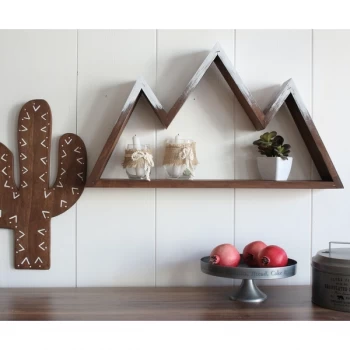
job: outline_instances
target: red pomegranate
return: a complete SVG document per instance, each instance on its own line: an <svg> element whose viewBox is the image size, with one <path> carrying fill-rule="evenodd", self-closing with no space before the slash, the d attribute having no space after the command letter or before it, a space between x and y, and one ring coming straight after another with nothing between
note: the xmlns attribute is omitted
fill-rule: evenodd
<svg viewBox="0 0 350 350"><path fill-rule="evenodd" d="M282 267L287 265L288 259L286 252L280 247L275 245L271 245L264 248L259 252L258 257L258 262L260 267Z"/></svg>
<svg viewBox="0 0 350 350"><path fill-rule="evenodd" d="M251 267L259 267L258 262L257 257L258 259L258 254L261 250L267 246L264 242L260 241L254 241L245 246L244 250L243 251L243 259L246 264Z"/></svg>
<svg viewBox="0 0 350 350"><path fill-rule="evenodd" d="M240 259L240 255L237 249L231 244L221 244L213 249L210 255L210 262L217 265L224 266L236 267L239 263Z"/></svg>

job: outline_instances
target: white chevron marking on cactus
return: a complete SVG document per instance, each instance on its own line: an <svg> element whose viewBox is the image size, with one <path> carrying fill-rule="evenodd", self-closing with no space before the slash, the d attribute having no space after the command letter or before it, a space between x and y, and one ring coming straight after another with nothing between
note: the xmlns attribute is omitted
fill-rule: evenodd
<svg viewBox="0 0 350 350"><path fill-rule="evenodd" d="M22 129L19 129L19 132L24 132L28 130L28 128L27 128L23 125L21 125Z"/></svg>
<svg viewBox="0 0 350 350"><path fill-rule="evenodd" d="M43 173L40 177L39 175L39 179L44 182L45 182L45 179L44 181L43 176L45 176L45 173Z"/></svg>
<svg viewBox="0 0 350 350"><path fill-rule="evenodd" d="M26 112L27 117L22 117L25 119L30 120L30 114L29 116L28 112Z"/></svg>
<svg viewBox="0 0 350 350"><path fill-rule="evenodd" d="M41 145L45 148L46 148L48 147L44 144L46 140L44 139L41 143Z"/></svg>
<svg viewBox="0 0 350 350"><path fill-rule="evenodd" d="M9 218L11 221L11 219L15 219L16 224L17 222L17 215L15 215Z"/></svg>
<svg viewBox="0 0 350 350"><path fill-rule="evenodd" d="M43 262L40 257L38 257L35 262L35 265L39 260L42 264Z"/></svg>
<svg viewBox="0 0 350 350"><path fill-rule="evenodd" d="M27 159L27 156L25 154L21 153L20 156L21 160L23 160Z"/></svg>
<svg viewBox="0 0 350 350"><path fill-rule="evenodd" d="M25 250L25 248L20 244L18 245L22 248L19 250L18 251L20 252Z"/></svg>
<svg viewBox="0 0 350 350"><path fill-rule="evenodd" d="M61 182L62 181L59 181L56 187L63 188L63 186Z"/></svg>
<svg viewBox="0 0 350 350"><path fill-rule="evenodd" d="M46 130L47 126L45 126L39 130L41 130L41 131L46 133L47 131ZM44 129L45 129L45 130L44 131Z"/></svg>
<svg viewBox="0 0 350 350"><path fill-rule="evenodd" d="M23 166L22 169L22 174L24 174L28 172L28 169L27 168Z"/></svg>
<svg viewBox="0 0 350 350"><path fill-rule="evenodd" d="M13 192L13 199L15 199L19 197L21 195L19 193Z"/></svg>
<svg viewBox="0 0 350 350"><path fill-rule="evenodd" d="M41 162L45 165L47 165L47 157L42 157L44 158L40 158Z"/></svg>
<svg viewBox="0 0 350 350"><path fill-rule="evenodd" d="M21 139L23 143L21 144L20 142L21 147L25 146L26 145L27 145L26 141L22 138Z"/></svg>
<svg viewBox="0 0 350 350"><path fill-rule="evenodd" d="M70 144L72 140L72 138L71 140L70 138L68 142L66 138L65 140L66 144Z"/></svg>
<svg viewBox="0 0 350 350"><path fill-rule="evenodd" d="M30 263L27 257L21 262L21 265L23 265L26 260L29 266L30 264Z"/></svg>
<svg viewBox="0 0 350 350"><path fill-rule="evenodd" d="M38 233L44 236L45 236L46 229L41 229L37 230Z"/></svg>
<svg viewBox="0 0 350 350"><path fill-rule="evenodd" d="M44 251L45 251L45 248L42 247L43 244L45 244L45 242L43 242L37 246Z"/></svg>
<svg viewBox="0 0 350 350"><path fill-rule="evenodd" d="M49 218L49 215L47 217L46 214L51 214L50 213L49 211L42 211L43 216L45 219Z"/></svg>
<svg viewBox="0 0 350 350"><path fill-rule="evenodd" d="M79 153L81 153L79 150L81 147L78 146L74 151L74 152Z"/></svg>
<svg viewBox="0 0 350 350"><path fill-rule="evenodd" d="M61 176L66 173L66 170L62 168L61 169L62 171Z"/></svg>
<svg viewBox="0 0 350 350"><path fill-rule="evenodd" d="M41 117L42 119L46 121L45 115L48 113L44 113Z"/></svg>
<svg viewBox="0 0 350 350"><path fill-rule="evenodd" d="M53 192L51 192L47 194L46 190L45 189L44 194L45 198L48 198L51 194Z"/></svg>
<svg viewBox="0 0 350 350"><path fill-rule="evenodd" d="M79 173L76 175L83 181L84 181L83 176L83 172Z"/></svg>
<svg viewBox="0 0 350 350"><path fill-rule="evenodd" d="M33 107L33 108L36 113L37 109L38 111L41 106L40 105L37 107L36 108L34 104Z"/></svg>
<svg viewBox="0 0 350 350"><path fill-rule="evenodd" d="M7 176L8 175L5 171L7 167L6 166L2 169L2 173Z"/></svg>
<svg viewBox="0 0 350 350"><path fill-rule="evenodd" d="M1 160L5 162L7 162L7 160L3 157L7 156L7 154L3 154L1 157Z"/></svg>
<svg viewBox="0 0 350 350"><path fill-rule="evenodd" d="M67 156L67 152L66 154L65 150L62 150L64 154L61 158L63 158Z"/></svg>
<svg viewBox="0 0 350 350"><path fill-rule="evenodd" d="M6 179L4 186L4 187L9 188L11 187L7 185L8 181Z"/></svg>
<svg viewBox="0 0 350 350"><path fill-rule="evenodd" d="M74 193L75 195L74 190L78 191L80 189L73 187L72 188L72 193L74 196Z"/></svg>
<svg viewBox="0 0 350 350"><path fill-rule="evenodd" d="M28 185L23 179L23 183L21 184L22 188L26 188ZM24 186L24 184L25 184L25 185Z"/></svg>
<svg viewBox="0 0 350 350"><path fill-rule="evenodd" d="M60 205L61 209L63 205L63 203L67 204L67 201L63 200L61 200Z"/></svg>
<svg viewBox="0 0 350 350"><path fill-rule="evenodd" d="M83 158L78 158L77 161L78 162L81 164L85 164L80 160L83 160Z"/></svg>
<svg viewBox="0 0 350 350"><path fill-rule="evenodd" d="M19 238L20 239L25 236L25 235L26 234L21 231L18 232L22 234L21 235Z"/></svg>

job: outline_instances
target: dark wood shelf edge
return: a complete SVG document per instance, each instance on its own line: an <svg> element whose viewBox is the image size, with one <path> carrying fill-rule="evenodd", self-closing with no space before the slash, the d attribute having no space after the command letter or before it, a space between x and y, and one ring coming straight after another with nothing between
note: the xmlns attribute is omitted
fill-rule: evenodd
<svg viewBox="0 0 350 350"><path fill-rule="evenodd" d="M256 188L295 189L333 189L338 188L334 182L330 181L303 180L297 181L278 181L256 180L179 180L157 179L149 181L121 179L101 179L86 187L99 188L248 188Z"/></svg>

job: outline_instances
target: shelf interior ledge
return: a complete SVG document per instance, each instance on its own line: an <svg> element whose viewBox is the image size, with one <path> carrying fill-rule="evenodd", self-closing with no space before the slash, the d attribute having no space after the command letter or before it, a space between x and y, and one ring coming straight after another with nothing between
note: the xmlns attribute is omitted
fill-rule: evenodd
<svg viewBox="0 0 350 350"><path fill-rule="evenodd" d="M338 188L333 181L300 180L280 181L258 180L213 180L209 179L193 180L181 180L155 179L150 181L142 180L116 179L103 179L103 178L86 187L109 188L248 188L258 188L295 189L333 189Z"/></svg>

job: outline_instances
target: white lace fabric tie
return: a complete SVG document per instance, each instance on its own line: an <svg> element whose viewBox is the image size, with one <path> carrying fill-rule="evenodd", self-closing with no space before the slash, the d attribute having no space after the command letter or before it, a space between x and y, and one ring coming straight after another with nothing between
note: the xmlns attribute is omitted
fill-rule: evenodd
<svg viewBox="0 0 350 350"><path fill-rule="evenodd" d="M133 161L137 161L140 159L144 159L144 165L145 175L147 180L150 181L150 172L152 167L154 167L154 163L152 154L138 150L133 153L131 157Z"/></svg>
<svg viewBox="0 0 350 350"><path fill-rule="evenodd" d="M186 161L186 168L190 173L192 178L195 174L195 171L193 165L194 155L193 150L191 146L187 146L189 147L184 147L180 153L179 154L179 158Z"/></svg>

